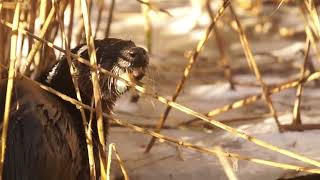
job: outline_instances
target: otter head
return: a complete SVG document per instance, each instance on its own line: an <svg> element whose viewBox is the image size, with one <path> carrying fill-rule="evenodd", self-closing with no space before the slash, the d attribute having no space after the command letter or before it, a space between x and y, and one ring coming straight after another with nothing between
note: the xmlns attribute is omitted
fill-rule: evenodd
<svg viewBox="0 0 320 180"><path fill-rule="evenodd" d="M112 38L107 38L102 40L95 40L95 45L97 61L99 66L113 73L114 75L119 76L127 80L140 81L145 74L149 62L149 58L147 53L143 48L135 46L135 42ZM51 70L47 75L45 80L51 87L72 97L76 97L66 57L63 57ZM119 96L128 90L128 84L121 79L99 72L99 79L103 104L105 106L110 110L112 105ZM76 72L75 76L79 83L79 88L83 99L85 103L90 103L93 92L93 88L91 80L91 74L90 67L81 63L76 60L72 60L72 64ZM70 51L86 59L89 59L88 48L86 44L82 44Z"/></svg>
<svg viewBox="0 0 320 180"><path fill-rule="evenodd" d="M140 80L144 77L147 66L149 62L149 58L146 51L142 48L137 46L131 41L127 41L116 39L108 39L103 41L97 41L96 44L97 59L98 63L101 67L110 71L115 75L121 77L120 79L100 74L100 84L101 88L107 92L112 93L119 95L125 92L128 88L127 83L121 79L130 80L135 82ZM107 95L106 93L102 95Z"/></svg>

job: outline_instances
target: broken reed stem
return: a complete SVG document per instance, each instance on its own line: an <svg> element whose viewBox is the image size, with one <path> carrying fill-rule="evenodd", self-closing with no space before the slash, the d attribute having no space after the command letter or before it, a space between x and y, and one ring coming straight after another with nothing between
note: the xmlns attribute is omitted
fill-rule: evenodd
<svg viewBox="0 0 320 180"><path fill-rule="evenodd" d="M112 73L96 65L91 65L84 59L72 53L69 54L80 62L84 64L89 66L95 70L99 69L100 72L109 75L125 82L129 85L133 87L138 91L159 101L185 113L201 119L206 122L210 124L220 128L234 135L247 140L255 144L265 148L304 162L310 164L320 167L320 162L311 159L295 153L280 148L249 135L248 135L243 132L226 125L217 121L213 119L210 119L206 116L192 110L191 109L169 100L163 97L159 96L155 93L151 92L147 93L145 89L139 85L135 84L115 75ZM62 48L56 46L51 43L36 36L27 31L20 27L18 30L31 36L40 41L41 41L51 47L55 48L60 51L65 53L65 50L61 49ZM281 88L284 89L298 85L300 82L299 80L289 83L283 84L283 86L272 88L271 89L270 93L279 92ZM320 78L320 71L312 74L305 79L305 82L314 80ZM2 20L1 19L1 23L11 28L11 24ZM71 98L67 96L63 96L66 98ZM262 95L257 95L260 96ZM252 96L255 97L257 96Z"/></svg>
<svg viewBox="0 0 320 180"><path fill-rule="evenodd" d="M129 177L127 172L124 166L124 163L120 157L120 155L118 153L116 149L116 147L114 143L110 143L112 144L109 144L108 151L108 155L107 172L107 180L110 180L110 173L112 157L112 152L114 152L118 161L119 164L125 180L129 180Z"/></svg>
<svg viewBox="0 0 320 180"><path fill-rule="evenodd" d="M141 4L141 7L144 18L144 26L145 40L146 46L149 53L152 54L152 28L151 17L149 15L150 10L150 6L144 5L146 4ZM149 3L149 0L144 0L148 3Z"/></svg>
<svg viewBox="0 0 320 180"><path fill-rule="evenodd" d="M15 73L15 63L17 59L17 55L16 53L17 49L18 31L19 22L20 14L20 5L21 1L19 0L16 5L15 12L14 10L13 24L11 33L10 59L8 75L8 79L6 93L4 112L2 128L1 147L1 154L0 173L0 177L2 180L3 174L3 166L5 158L6 147L7 139L7 135L9 123L10 109L12 96Z"/></svg>
<svg viewBox="0 0 320 180"><path fill-rule="evenodd" d="M172 102L175 102L180 93L184 86L185 82L189 75L193 66L197 59L200 52L204 46L204 45L208 39L218 19L222 16L224 11L227 7L229 5L229 1L228 0L224 0L224 2L220 9L218 11L216 15L207 28L203 36L199 42L198 43L191 57L190 57L188 65L185 67L183 75L176 87L175 93L172 97ZM158 123L156 127L156 132L160 132L170 112L172 107L168 105L167 106ZM145 153L148 153L151 149L154 144L156 139L153 136L146 148Z"/></svg>
<svg viewBox="0 0 320 180"><path fill-rule="evenodd" d="M149 7L151 9L155 11L157 11L167 14L169 16L173 17L173 15L168 11L164 9L160 8L154 4L149 2L149 0L141 1L143 0L135 0L138 2Z"/></svg>
<svg viewBox="0 0 320 180"><path fill-rule="evenodd" d="M224 73L225 78L229 81L230 87L233 91L235 88L235 86L233 81L233 77L229 60L230 59L226 51L227 47L225 46L225 42L223 37L220 35L218 26L214 26L213 31L214 29L214 36L216 40L216 42L220 55L220 60L221 60L223 65ZM211 0L206 0L206 8L210 17L211 21L214 21L214 15L212 9L210 5Z"/></svg>
<svg viewBox="0 0 320 180"><path fill-rule="evenodd" d="M80 115L81 113L82 122L86 136L86 141L87 149L89 164L90 175L90 179L96 179L95 168L94 155L93 151L92 136L91 128L88 128L88 122L86 118L85 112L83 108L79 107ZM65 34L64 30L65 30L63 21L62 20L58 12L57 14L58 20L65 49L67 49L66 53L66 57L69 67L70 72L75 90L77 99L79 102L83 102L81 97L77 78L76 77L76 73L74 68L73 68L71 56L70 55L69 42ZM53 4L55 5L58 11L59 7L57 3Z"/></svg>
<svg viewBox="0 0 320 180"><path fill-rule="evenodd" d="M281 125L278 119L277 113L270 96L268 93L268 88L266 84L264 82L261 75L258 67L254 58L253 54L246 36L241 24L233 8L231 3L230 2L229 8L232 15L233 16L237 26L237 31L239 34L240 39L246 58L248 64L250 68L254 73L256 77L256 78L260 84L262 89L262 93L265 100L271 113L272 113L273 117L274 118L277 125L279 131L282 132Z"/></svg>
<svg viewBox="0 0 320 180"><path fill-rule="evenodd" d="M42 44L39 40L32 45L32 48L30 52L27 57L26 63L22 70L22 72L23 74L30 75L30 67L37 52ZM56 12L56 10L55 6L52 6L52 7L47 18L46 19L42 28L39 36L40 38L44 38L45 35L52 20Z"/></svg>
<svg viewBox="0 0 320 180"><path fill-rule="evenodd" d="M91 76L93 88L93 93L94 97L95 107L97 122L97 127L99 139L99 142L102 146L102 151L100 147L99 149L100 169L101 180L102 179L106 179L106 170L105 172L106 164L105 154L106 150L106 143L104 125L102 113L101 96L101 91L99 83L98 74L96 70L92 70L91 72ZM88 13L89 11L87 7L86 0L81 0L81 9L83 14L83 18L85 30L87 44L88 48L88 52L90 57L90 64L95 66L97 65L97 61L95 48L94 41L92 34L90 18Z"/></svg>
<svg viewBox="0 0 320 180"><path fill-rule="evenodd" d="M106 30L105 32L105 36L106 38L109 37L110 33L111 25L113 18L114 8L115 4L115 0L111 0L111 4L110 5L108 17Z"/></svg>
<svg viewBox="0 0 320 180"><path fill-rule="evenodd" d="M221 147L217 146L213 148L218 151L217 152L216 154L220 162L220 163L222 166L229 180L238 180L238 179L233 170L230 164L230 163L226 157L227 156L225 156L220 152L223 152L223 149Z"/></svg>
<svg viewBox="0 0 320 180"><path fill-rule="evenodd" d="M304 82L302 82L298 85L296 93L296 99L294 103L293 112L293 118L292 125L300 125L302 124L300 111L301 99L302 95L303 87ZM302 80L305 76L308 63L310 48L310 40L307 38L305 50L304 49L305 55L303 65L301 73L301 77L300 80Z"/></svg>
<svg viewBox="0 0 320 180"><path fill-rule="evenodd" d="M165 136L154 131L148 130L123 121L118 119L113 118L112 116L106 113L103 113L103 116L116 122L117 124L128 127L138 132L150 135L157 138L170 142L177 144L186 148L190 148L197 151L215 155L217 151L210 149L206 148L195 145L166 136ZM259 159L247 157L240 155L232 153L222 152L226 157L233 158L241 160L245 160L274 167L293 170L320 174L320 169L315 169L287 164L270 161ZM24 78L28 80L32 83L49 92L56 95L62 99L71 103L77 106L79 106L91 111L94 111L95 109L72 98L53 89L38 82L34 81L28 77L22 74L20 74L22 78ZM256 140L256 138L250 136L251 141ZM0 67L7 69L5 66L0 64ZM141 90L141 86L140 88L136 85L137 90ZM169 103L175 107L174 102ZM274 151L279 152L277 147ZM292 157L286 153L281 153L283 154ZM166 98L162 98L161 102ZM294 158L300 160L300 159L301 158ZM181 110L186 111L183 109L178 109ZM242 135L246 135L243 132ZM306 161L301 160L305 163ZM310 164L314 164L309 162L308 162ZM231 127L228 128L232 129ZM320 78L320 74L319 75Z"/></svg>

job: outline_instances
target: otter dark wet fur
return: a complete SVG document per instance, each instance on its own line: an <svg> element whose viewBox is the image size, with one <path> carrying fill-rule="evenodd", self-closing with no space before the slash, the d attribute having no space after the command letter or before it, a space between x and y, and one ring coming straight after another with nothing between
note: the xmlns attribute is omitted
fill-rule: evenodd
<svg viewBox="0 0 320 180"><path fill-rule="evenodd" d="M48 180L65 179L81 179L85 180L89 179L89 168L85 135L81 117L79 110L72 104L63 100L56 96L42 89L26 79L15 78L14 89L11 108L6 151L3 174L3 179L8 180L31 180L44 179ZM129 73L132 77L138 81L144 76L148 63L148 55L144 49L136 46L132 41L127 41L118 39L109 38L101 40L95 40L98 65L118 75ZM38 81L46 85L71 97L76 99L76 96L66 57L62 57L49 71L41 76ZM128 89L115 78L103 74L99 74L99 80L101 88L103 111L109 113L112 109L113 105L118 97ZM72 60L72 64L75 68L76 72L76 77L79 83L80 92L84 103L90 105L93 92L89 67L80 63L76 60ZM3 118L7 80L0 81L0 114ZM73 53L77 54L86 59L89 59L86 45L82 44L72 50ZM93 134L95 159L97 156L97 130L95 126L92 128ZM99 163L96 169L98 177L99 175ZM104 119L105 125L106 127L108 120ZM89 116L89 112L85 113Z"/></svg>

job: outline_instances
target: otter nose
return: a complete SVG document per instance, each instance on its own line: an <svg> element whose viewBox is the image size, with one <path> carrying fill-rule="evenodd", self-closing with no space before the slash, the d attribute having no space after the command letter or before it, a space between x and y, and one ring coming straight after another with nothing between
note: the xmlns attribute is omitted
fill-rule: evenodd
<svg viewBox="0 0 320 180"><path fill-rule="evenodd" d="M135 47L131 48L128 52L129 57L130 56L132 62L132 66L137 67L142 67L147 66L149 62L149 58L147 54L146 50L140 47Z"/></svg>

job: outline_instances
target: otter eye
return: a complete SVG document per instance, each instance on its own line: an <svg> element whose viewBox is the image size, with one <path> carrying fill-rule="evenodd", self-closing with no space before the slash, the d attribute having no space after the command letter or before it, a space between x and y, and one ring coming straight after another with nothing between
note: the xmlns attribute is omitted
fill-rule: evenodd
<svg viewBox="0 0 320 180"><path fill-rule="evenodd" d="M138 47L134 47L127 51L129 57L133 59L131 60L136 60L137 58L145 56L147 52L142 48Z"/></svg>
<svg viewBox="0 0 320 180"><path fill-rule="evenodd" d="M128 53L131 58L135 58L139 55L134 51L129 51Z"/></svg>

